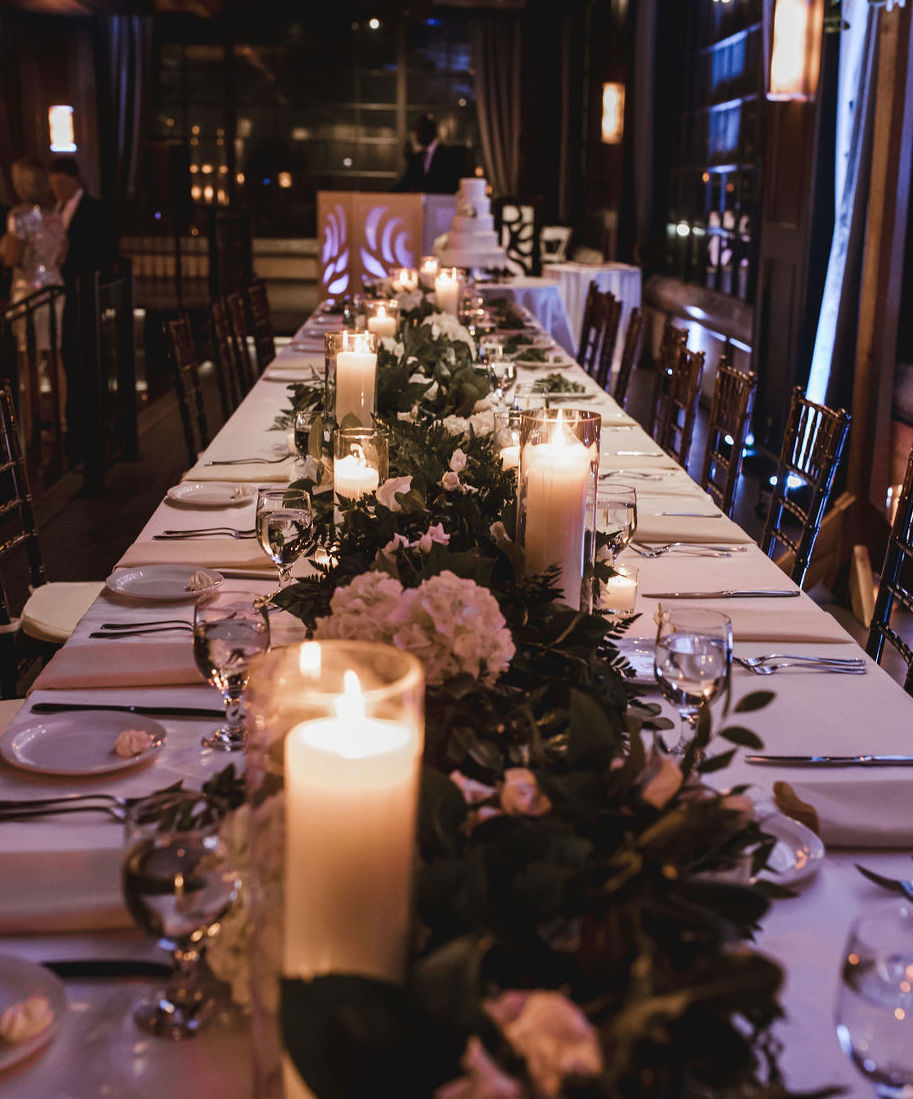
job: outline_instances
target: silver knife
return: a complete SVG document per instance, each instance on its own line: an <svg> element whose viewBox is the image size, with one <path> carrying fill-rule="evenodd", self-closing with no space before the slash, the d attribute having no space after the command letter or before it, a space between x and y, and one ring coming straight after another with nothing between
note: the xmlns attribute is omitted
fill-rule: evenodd
<svg viewBox="0 0 913 1099"><path fill-rule="evenodd" d="M764 589L753 590L743 589L728 589L730 590L682 592L678 591L664 592L642 592L643 596L648 598L685 599L707 599L753 597L788 598L797 597L801 594L799 590Z"/></svg>
<svg viewBox="0 0 913 1099"><path fill-rule="evenodd" d="M913 755L870 755L862 754L847 756L810 755L749 755L745 757L746 762L756 764L765 764L803 766L913 766Z"/></svg>
<svg viewBox="0 0 913 1099"><path fill-rule="evenodd" d="M721 512L708 513L683 511L664 511L657 513L646 513L664 517L682 517L697 518L718 519L723 517Z"/></svg>

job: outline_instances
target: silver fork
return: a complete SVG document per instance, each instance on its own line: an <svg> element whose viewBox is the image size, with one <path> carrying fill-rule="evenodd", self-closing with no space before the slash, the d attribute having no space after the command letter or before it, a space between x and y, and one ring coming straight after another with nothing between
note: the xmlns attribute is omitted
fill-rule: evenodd
<svg viewBox="0 0 913 1099"><path fill-rule="evenodd" d="M814 664L830 664L860 667L865 665L864 659L860 657L847 658L820 656L801 654L770 653L757 657L740 657L734 658L744 666L750 668L770 662L776 662L786 660L793 662L804 662Z"/></svg>
<svg viewBox="0 0 913 1099"><path fill-rule="evenodd" d="M256 532L251 532L225 529L224 530L196 531L167 531L153 536L153 540L182 540L213 536L225 536L240 540L254 539Z"/></svg>
<svg viewBox="0 0 913 1099"><path fill-rule="evenodd" d="M224 533L256 535L256 528L236 528L226 525L195 528L167 529L161 533L168 535L176 535L191 534L195 535L209 533Z"/></svg>
<svg viewBox="0 0 913 1099"><path fill-rule="evenodd" d="M28 803L23 803L22 807L6 809L0 808L0 823L21 821L53 815L87 812L101 812L122 823L126 818L127 806L105 803L93 805L47 804L35 804L36 808L29 808Z"/></svg>
<svg viewBox="0 0 913 1099"><path fill-rule="evenodd" d="M184 619L180 620L172 619L167 620L158 620L138 621L123 623L102 623L99 628L106 631L115 631L139 629L143 629L154 626L176 625L183 626L192 626L191 621Z"/></svg>
<svg viewBox="0 0 913 1099"><path fill-rule="evenodd" d="M802 668L808 671L815 671L840 674L849 674L853 675L866 674L866 669L864 665L850 665L783 660L775 663L767 663L754 665L746 663L741 658L732 658L739 664L755 674L762 676L772 675L785 668L792 667Z"/></svg>

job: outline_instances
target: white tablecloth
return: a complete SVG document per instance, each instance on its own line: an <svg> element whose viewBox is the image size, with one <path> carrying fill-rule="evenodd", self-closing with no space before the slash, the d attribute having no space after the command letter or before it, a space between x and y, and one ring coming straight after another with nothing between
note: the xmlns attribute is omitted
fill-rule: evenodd
<svg viewBox="0 0 913 1099"><path fill-rule="evenodd" d="M479 285L475 288L484 297L507 297L529 310L545 330L549 332L559 345L573 357L576 350L575 337L556 279L527 276L519 276L504 284L492 283Z"/></svg>
<svg viewBox="0 0 913 1099"><path fill-rule="evenodd" d="M149 982L68 982L70 1009L58 1037L44 1055L1 1081L2 1093L12 1099L54 1096L63 1099L95 1099L104 1094L193 1099L206 1093L236 1099L249 1095L247 1033L231 1020L186 1045L155 1041L135 1032L126 1007ZM152 949L133 931L90 931L85 928L122 926L117 870L121 854L121 827L103 818L76 817L0 827L0 929L0 949L34 960L134 956ZM852 1099L868 1097L870 1091L838 1050L831 1014L838 977L838 952L854 914L883 894L856 874L854 860L887 874L910 876L909 850L830 853L821 871L794 899L776 901L760 937L760 947L782 961L787 971L784 1064L793 1087L845 1084ZM733 675L733 700L762 687L776 691L768 708L737 718L760 735L771 752L913 751L913 699L869 660L867 675L843 677L798 669L765 680L739 668ZM735 587L792 588L791 582L753 544L727 558L636 558L628 550L624 559L640 568L639 620L630 634L649 646L657 600L644 594L651 591ZM863 834L874 801L913 805L913 769L886 768L873 772L752 767L741 760L715 778L728 784L749 783L756 798L768 797L774 780L785 779L801 790L814 779ZM604 430L601 449L601 467L661 474L663 482L637 481L642 512L658 511L663 489L676 503L670 510L704 510L707 497L632 423ZM198 747L207 721L165 719L168 741L158 760L146 769L90 781L91 788L131 794L155 789L179 776L193 781L225 765L227 758ZM806 595L783 601L741 599L709 602L744 624L778 617L829 637L820 643L790 641L788 651L858 657L860 650ZM268 428L286 400L283 385L263 379L257 384L201 459L270 453L283 440ZM29 699L12 727L25 723L33 700L64 695L68 700L212 705L216 692L202 686L175 688L111 688L104 691L38 692ZM253 506L198 511L162 502L139 537L143 542L162 529L224 523L250 527ZM162 618L161 607L137 605L102 595L68 644L93 645L88 634L102 622ZM1 766L0 796L40 796L45 790L76 785ZM587 388L579 406L596 409L615 424L626 419L615 403L569 361L567 370ZM771 650L770 643L742 641L736 628L736 653L749 656ZM251 591L269 591L270 580L233 580ZM288 637L294 636L295 623L275 624ZM188 645L187 635L174 635L173 645ZM898 836L911 824L898 819ZM188 560L193 560L193 542L187 542ZM537 372L521 369L525 381Z"/></svg>
<svg viewBox="0 0 913 1099"><path fill-rule="evenodd" d="M595 280L600 291L611 291L622 303L620 330L621 335L616 344L613 369L617 369L623 348L623 337L632 309L641 307L641 293L642 273L639 267L621 263L585 264L564 262L543 265L543 276L557 280L560 294L564 303L574 340L573 346L566 349L576 354L582 324L585 301L590 282Z"/></svg>

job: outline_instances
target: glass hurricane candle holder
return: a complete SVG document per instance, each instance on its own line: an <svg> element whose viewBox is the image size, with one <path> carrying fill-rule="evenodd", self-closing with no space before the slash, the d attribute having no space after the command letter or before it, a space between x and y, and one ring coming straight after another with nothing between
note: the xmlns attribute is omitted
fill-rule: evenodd
<svg viewBox="0 0 913 1099"><path fill-rule="evenodd" d="M415 291L418 287L419 283L419 271L413 268L400 268L392 270L390 277L392 289L397 293L407 293Z"/></svg>
<svg viewBox="0 0 913 1099"><path fill-rule="evenodd" d="M523 552L525 573L529 576L541 574L551 568L558 568L557 582L561 599L571 607L589 610L592 602L591 578L595 538L593 529L597 480L601 418L596 412L559 409L530 410L521 414L517 525L517 540Z"/></svg>
<svg viewBox="0 0 913 1099"><path fill-rule="evenodd" d="M594 603L594 609L614 618L625 618L635 613L635 608L639 570L631 565L623 568L615 567L615 575L601 581L597 581L598 593Z"/></svg>
<svg viewBox="0 0 913 1099"><path fill-rule="evenodd" d="M515 408L494 411L494 439L496 451L499 455L503 470L519 468L520 444L521 412Z"/></svg>
<svg viewBox="0 0 913 1099"><path fill-rule="evenodd" d="M355 500L376 490L379 484L387 478L389 461L387 436L380 428L359 428L351 427L338 429L334 434L334 491L336 495Z"/></svg>
<svg viewBox="0 0 913 1099"><path fill-rule="evenodd" d="M252 1045L254 1052L254 1094L264 1099L283 1096L283 1057L278 1015L280 977L306 978L337 972L401 981L410 938L410 916L419 780L424 731L424 673L416 657L383 644L330 640L283 647L253 665L249 690L251 729L246 772L249 868L245 881L249 920ZM284 1096L309 1094L286 1057Z"/></svg>
<svg viewBox="0 0 913 1099"><path fill-rule="evenodd" d="M346 417L353 417L356 425L371 426L376 401L377 338L373 333L343 331L325 333L325 382L326 408L334 410L337 424L346 427Z"/></svg>
<svg viewBox="0 0 913 1099"><path fill-rule="evenodd" d="M399 302L394 299L378 299L373 301L366 302L366 329L378 338L395 338L399 320L400 309Z"/></svg>
<svg viewBox="0 0 913 1099"><path fill-rule="evenodd" d="M452 267L450 268L441 268L434 281L435 300L439 309L455 316L458 314L460 300L462 296L465 277L460 268Z"/></svg>
<svg viewBox="0 0 913 1099"><path fill-rule="evenodd" d="M433 289L435 280L440 270L440 265L438 259L434 256L424 256L421 260L419 271L419 277L421 285L427 289Z"/></svg>

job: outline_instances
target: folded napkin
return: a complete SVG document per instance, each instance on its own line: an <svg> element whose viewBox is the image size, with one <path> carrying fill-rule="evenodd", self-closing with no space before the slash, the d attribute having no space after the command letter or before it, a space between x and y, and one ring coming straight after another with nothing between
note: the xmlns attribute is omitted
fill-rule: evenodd
<svg viewBox="0 0 913 1099"><path fill-rule="evenodd" d="M276 463L253 462L235 465L207 465L202 461L197 463L182 476L182 480L217 481L231 480L249 483L271 483L288 484L294 479L296 456L290 455L285 461Z"/></svg>
<svg viewBox="0 0 913 1099"><path fill-rule="evenodd" d="M787 642L800 643L845 644L851 639L832 617L812 606L806 600L746 600L667 600L663 607L698 607L717 610L727 615L732 621L734 643L758 642L775 644L781 652ZM655 637L656 628L651 611L642 613L625 634L630 639ZM751 601L759 605L748 606ZM687 589L683 583L681 590Z"/></svg>
<svg viewBox="0 0 913 1099"><path fill-rule="evenodd" d="M140 565L189 563L199 567L252 570L263 570L265 574L276 571L255 538L239 539L215 536L164 541L142 541L132 544L114 567L132 567Z"/></svg>
<svg viewBox="0 0 913 1099"><path fill-rule="evenodd" d="M857 769L843 772L831 772L819 779L790 777L789 784L798 797L812 806L817 812L820 834L826 845L853 847L913 847L913 815L909 812L913 796L913 769L896 770L897 778L889 777L884 772L877 776Z"/></svg>
<svg viewBox="0 0 913 1099"><path fill-rule="evenodd" d="M28 690L100 688L128 686L162 686L202 684L203 678L194 660L191 640L189 635L178 640L168 642L146 639L136 642L124 640L104 641L88 644L69 644L58 651Z"/></svg>
<svg viewBox="0 0 913 1099"><path fill-rule="evenodd" d="M652 496L645 506L639 506L635 539L642 542L660 542L683 541L707 543L750 543L754 541L742 528L712 508L706 497L696 499L692 505L691 501L677 496L665 500ZM720 516L716 518L693 517L685 515L670 515L652 514L660 511L679 512L698 512Z"/></svg>
<svg viewBox="0 0 913 1099"><path fill-rule="evenodd" d="M294 350L283 350L272 360L267 369L280 370L300 370L306 368L323 373L325 366L325 361L322 355L318 356L312 353Z"/></svg>

